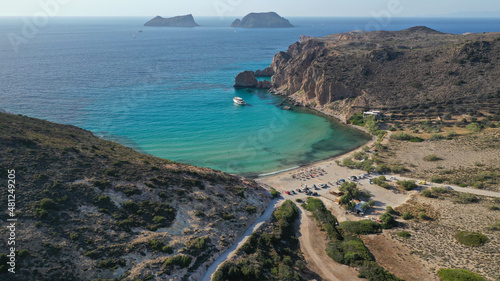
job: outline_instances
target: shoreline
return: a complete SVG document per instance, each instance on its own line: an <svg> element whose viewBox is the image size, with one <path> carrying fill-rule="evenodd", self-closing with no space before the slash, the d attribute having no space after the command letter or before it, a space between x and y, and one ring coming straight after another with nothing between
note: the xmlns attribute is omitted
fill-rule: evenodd
<svg viewBox="0 0 500 281"><path fill-rule="evenodd" d="M285 101L296 107L310 111L314 111L310 114L315 114L323 117L327 119L334 120L342 125L371 137L371 139L365 143L344 153L340 154L336 156L330 157L320 160L281 170L260 174L253 179L259 182L263 181L270 178L282 175L286 173L295 172L301 169L310 168L317 165L326 164L333 161L337 160L340 158L344 158L352 154L361 150L365 146L372 147L377 141L377 137L369 132L366 128L348 123L338 116L326 112L316 108L313 108L295 104L286 96L280 94L276 92L271 92L272 88L269 92L273 95L283 97Z"/></svg>

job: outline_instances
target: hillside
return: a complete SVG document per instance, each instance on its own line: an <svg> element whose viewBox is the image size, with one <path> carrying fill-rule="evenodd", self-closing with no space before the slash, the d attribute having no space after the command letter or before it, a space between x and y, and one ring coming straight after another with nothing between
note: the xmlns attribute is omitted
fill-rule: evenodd
<svg viewBox="0 0 500 281"><path fill-rule="evenodd" d="M188 13L188 15L172 17L170 18L164 18L160 16L158 16L145 23L144 26L168 27L194 27L199 26L195 21L192 15Z"/></svg>
<svg viewBox="0 0 500 281"><path fill-rule="evenodd" d="M291 45L287 51L278 53L274 58L271 66L276 74L272 78L273 92L287 97L294 103L319 109L338 116L344 120L348 119L352 114L367 109L378 109L384 111L431 113L435 115L448 113L457 115L466 112L475 111L478 107L499 114L497 100L489 100L490 96L500 90L500 33L467 34L461 35L445 34L426 27L414 27L401 31L351 32L331 35L321 38L302 36L300 41Z"/></svg>
<svg viewBox="0 0 500 281"><path fill-rule="evenodd" d="M175 277L179 280L197 280L208 264L237 239L262 213L270 200L269 195L255 182L221 172L177 163L138 153L126 147L95 137L92 133L72 126L62 125L27 117L0 113L0 178L7 184L8 170L15 169L16 189L16 250L17 254L16 273L7 275L4 261L0 268L0 280L91 280L96 279L143 280L155 276L165 281ZM7 248L8 229L4 227L0 231L0 260L5 261ZM5 222L8 218L8 212L2 211L0 219ZM1 188L1 198L7 198L7 188ZM2 204L2 209L7 211L6 200Z"/></svg>
<svg viewBox="0 0 500 281"><path fill-rule="evenodd" d="M288 20L280 16L274 12L268 12L266 13L251 13L247 15L241 19L236 19L231 25L231 27L246 28L290 28L294 27Z"/></svg>

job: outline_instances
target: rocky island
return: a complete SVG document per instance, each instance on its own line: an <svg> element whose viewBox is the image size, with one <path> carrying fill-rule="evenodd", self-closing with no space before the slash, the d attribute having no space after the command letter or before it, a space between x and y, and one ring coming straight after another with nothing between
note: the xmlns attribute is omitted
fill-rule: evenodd
<svg viewBox="0 0 500 281"><path fill-rule="evenodd" d="M280 16L274 12L268 12L266 13L251 13L245 16L242 20L236 19L231 25L231 27L244 28L293 28L294 26L286 19Z"/></svg>
<svg viewBox="0 0 500 281"><path fill-rule="evenodd" d="M168 18L164 18L160 16L157 16L144 24L144 26L165 27L195 27L199 26L195 21L191 13L187 15Z"/></svg>

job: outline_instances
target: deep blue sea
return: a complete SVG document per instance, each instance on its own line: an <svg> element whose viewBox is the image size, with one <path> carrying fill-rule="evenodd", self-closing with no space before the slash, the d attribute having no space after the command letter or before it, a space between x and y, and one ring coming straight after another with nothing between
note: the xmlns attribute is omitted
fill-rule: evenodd
<svg viewBox="0 0 500 281"><path fill-rule="evenodd" d="M233 18L195 18L202 27L192 28L155 28L142 26L149 18L50 18L46 25L26 30L26 18L0 18L0 108L10 112L78 126L92 131L100 137L116 141L142 152L185 163L209 167L243 175L254 175L281 170L338 155L366 142L366 136L325 118L300 109L285 112L276 106L283 100L263 91L233 90L234 78L240 71L262 69L269 65L274 55L299 39L300 35L319 36L374 27L372 18L289 18L296 28L288 29L235 29L228 27ZM500 31L500 19L439 19L435 18L411 19L396 18L382 28L386 30L397 30L419 25L425 25L443 32L455 33ZM241 96L250 105L243 107L233 105L233 96ZM17 43L17 51L12 43L13 37Z"/></svg>

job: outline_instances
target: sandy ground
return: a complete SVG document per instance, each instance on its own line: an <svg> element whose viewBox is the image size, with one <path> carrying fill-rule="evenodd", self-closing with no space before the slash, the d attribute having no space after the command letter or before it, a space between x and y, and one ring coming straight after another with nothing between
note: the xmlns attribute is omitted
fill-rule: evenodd
<svg viewBox="0 0 500 281"><path fill-rule="evenodd" d="M396 229L397 230L387 231L378 235L364 235L362 238L365 244L376 259L377 263L393 274L407 281L419 281L423 280L430 281L438 281L439 279L430 269L425 267L423 261L419 258L411 255L409 249L403 244L395 239L393 239L389 233L400 231Z"/></svg>
<svg viewBox="0 0 500 281"><path fill-rule="evenodd" d="M467 173L471 169L476 169L480 170L489 167L500 167L500 129L490 129L475 135L466 135L451 140L427 141L418 143L391 141L389 145L390 151L381 154L382 158L390 163L398 163L403 164L412 171L408 175L412 177L425 177L429 178L433 175L437 175L444 170L450 170L456 173ZM438 161L424 161L423 158L431 154L434 154L443 159ZM491 186L491 190L500 191L500 185Z"/></svg>
<svg viewBox="0 0 500 281"><path fill-rule="evenodd" d="M420 196L416 196L400 208L420 208L425 205L430 206L436 214L437 219L430 221L404 221L405 226L396 230L398 231L407 230L412 236L408 238L401 238L395 235L395 231L391 232L392 240L398 240L403 243L413 256L420 258L429 270L436 271L442 268L463 268L477 273L485 277L489 280L498 280L500 276L500 233L488 229L489 226L500 221L500 211L492 211L487 208L494 204L491 198L483 197L479 203L465 204L456 204L453 198L441 199L431 199ZM455 236L458 231L466 231L479 232L487 236L489 240L485 245L478 247L467 247L460 244L456 241Z"/></svg>
<svg viewBox="0 0 500 281"><path fill-rule="evenodd" d="M300 213L300 228L298 238L299 238L301 250L304 255L308 268L321 276L325 280L333 281L356 280L366 280L357 277L358 273L354 268L335 262L326 254L327 237L325 232L321 232L311 214L303 209L299 205Z"/></svg>

